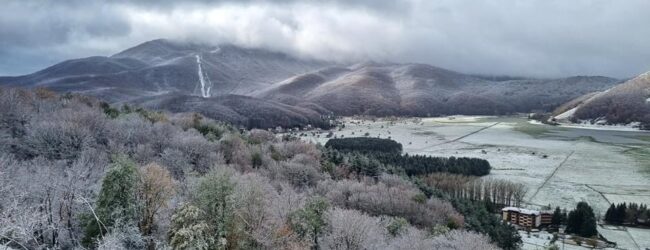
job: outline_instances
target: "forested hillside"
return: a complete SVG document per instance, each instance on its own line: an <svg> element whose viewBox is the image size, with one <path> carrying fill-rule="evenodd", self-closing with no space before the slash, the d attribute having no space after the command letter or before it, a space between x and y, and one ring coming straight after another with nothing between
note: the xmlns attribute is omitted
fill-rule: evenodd
<svg viewBox="0 0 650 250"><path fill-rule="evenodd" d="M130 103L153 109L174 112L196 112L213 119L220 120L247 127L268 128L312 125L327 128L327 121L320 116L339 115L411 116L478 115L500 115L537 111L550 111L568 101L588 93L605 90L617 84L620 80L598 76L578 76L554 79L539 79L504 77L481 77L453 71L426 64L398 63L353 62L341 63L305 59L260 48L248 48L225 44L216 45L161 39L156 39L138 45L108 57L98 56L68 60L28 75L5 77L0 75L0 86L23 87L27 88L44 87L60 93L74 92L97 97L112 104Z"/></svg>
<svg viewBox="0 0 650 250"><path fill-rule="evenodd" d="M556 117L564 118L568 118L574 122L588 121L592 123L607 124L611 125L616 124L636 124L637 128L648 130L650 129L650 72L647 72L605 91L584 96L565 104L563 109L556 110Z"/></svg>
<svg viewBox="0 0 650 250"><path fill-rule="evenodd" d="M604 91L620 81L616 79L597 76L578 76L555 79L533 79L477 77L424 64L363 63L345 67L332 67L296 76L272 85L260 92L256 92L256 96L263 99L270 99L289 104L304 103L314 103L339 115L414 116L437 116L457 114L472 115L500 115L539 110L550 111L564 103L575 98L594 91Z"/></svg>
<svg viewBox="0 0 650 250"><path fill-rule="evenodd" d="M468 200L452 199L436 188L404 174L392 174L382 169L372 176L352 172L348 161L332 162L321 147L289 138L280 138L264 130L238 131L227 125L193 113L163 113L130 106L112 106L92 98L74 94L60 95L41 89L32 91L0 88L0 193L0 245L18 249L152 249L471 249L516 248L519 241L517 233L480 205Z"/></svg>

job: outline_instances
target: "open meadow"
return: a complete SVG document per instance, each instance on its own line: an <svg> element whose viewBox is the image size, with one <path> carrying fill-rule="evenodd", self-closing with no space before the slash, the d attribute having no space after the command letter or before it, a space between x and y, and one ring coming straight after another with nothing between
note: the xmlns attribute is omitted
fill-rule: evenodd
<svg viewBox="0 0 650 250"><path fill-rule="evenodd" d="M650 133L641 131L600 130L579 128L561 127L531 123L524 117L495 117L455 116L455 117L365 120L349 118L343 118L344 128L334 131L332 137L351 137L362 136L390 138L402 144L406 153L448 157L453 156L477 157L487 159L492 165L491 174L482 178L497 178L525 184L529 188L524 201L531 207L556 206L571 209L578 201L586 201L593 207L596 213L602 216L611 203L630 202L650 204ZM602 230L605 235L616 235L617 241L626 241L630 248L650 248L650 243L643 239L650 239L650 230L633 229L621 234L611 230ZM328 140L325 132L320 134L307 133L302 139L323 144Z"/></svg>

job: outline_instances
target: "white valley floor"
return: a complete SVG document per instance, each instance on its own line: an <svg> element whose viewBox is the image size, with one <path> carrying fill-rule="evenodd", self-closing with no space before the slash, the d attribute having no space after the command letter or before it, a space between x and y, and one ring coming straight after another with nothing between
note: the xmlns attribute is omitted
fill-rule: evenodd
<svg viewBox="0 0 650 250"><path fill-rule="evenodd" d="M372 137L390 138L402 143L405 152L411 154L422 154L438 156L463 156L484 158L490 162L493 168L491 174L483 178L498 178L526 184L529 189L526 199L530 206L550 205L570 208L580 201L586 201L593 206L597 213L604 214L610 203L631 202L650 204L650 132L605 130L558 127L540 124L533 124L520 117L494 117L457 116L451 117L416 119L402 119L397 121L379 120L374 122L367 120L363 121L350 118L345 118L345 128L340 131L334 131L334 135L347 137L362 136L367 133ZM650 230L630 229L624 233L606 230L605 234L620 240L625 249L650 248ZM317 136L308 135L302 139L324 144L327 140L324 133Z"/></svg>

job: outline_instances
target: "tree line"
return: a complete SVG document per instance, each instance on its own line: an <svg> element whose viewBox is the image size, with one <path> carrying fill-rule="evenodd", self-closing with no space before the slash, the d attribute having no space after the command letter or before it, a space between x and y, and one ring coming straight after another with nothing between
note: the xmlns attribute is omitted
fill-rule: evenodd
<svg viewBox="0 0 650 250"><path fill-rule="evenodd" d="M551 226L557 228L563 225L566 225L565 233L574 234L583 237L594 237L598 235L597 228L597 220L593 209L585 202L579 202L574 209L568 212L560 207L556 207L551 218Z"/></svg>
<svg viewBox="0 0 650 250"><path fill-rule="evenodd" d="M382 168L402 172L409 176L416 176L442 172L456 174L476 176L483 176L489 174L491 167L488 161L480 158L458 157L436 157L432 156L401 154L401 144L389 139L359 137L354 138L330 139L324 146L330 150L326 152L326 156L333 162L337 164L347 161L355 171L363 173L367 175L373 175L381 171Z"/></svg>
<svg viewBox="0 0 650 250"><path fill-rule="evenodd" d="M425 194L425 198L417 198L413 195L391 195L391 200L398 201L395 209L382 208L370 201L351 201L348 197L343 204L364 204L372 210L393 211L396 215L411 210L409 196L417 200L439 198L451 201L454 207L465 219L465 224L468 229L489 235L493 242L503 249L517 249L521 241L519 234L513 226L502 223L498 217L493 215L499 206L506 204L519 204L526 192L525 186L503 181L491 180L483 180L476 177L489 174L490 165L487 161L475 158L435 157L401 154L401 146L395 146L397 142L387 139L360 137L362 138L330 139L323 150L323 158L334 176L363 178L366 176L375 178L388 173L409 176L418 188ZM415 217L406 217L410 223L417 223L424 217L440 217L422 215ZM392 193L387 190L380 192L384 196ZM350 196L352 190L345 190L344 194ZM400 153L396 152L400 147Z"/></svg>
<svg viewBox="0 0 650 250"><path fill-rule="evenodd" d="M497 245L503 249L519 249L521 238L516 228L509 224L503 222L500 216L495 216L494 213L498 212L500 208L488 201L476 200L472 200L461 197L454 197L447 192L437 188L430 182L427 182L424 177L417 177L413 179L414 184L428 197L440 197L446 200L450 200L456 210L462 214L465 219L466 227L471 230L487 234ZM455 176L461 178L464 176Z"/></svg>
<svg viewBox="0 0 650 250"><path fill-rule="evenodd" d="M650 212L646 204L628 203L620 203L618 204L611 204L605 215L604 220L608 223L618 225L626 224L627 225L641 225L650 226Z"/></svg>
<svg viewBox="0 0 650 250"><path fill-rule="evenodd" d="M443 173L434 173L422 177L423 182L432 187L444 192L454 198L471 200L472 201L482 201L497 209L506 206L520 206L527 191L527 187L519 183L515 183L505 180L477 178L473 176L468 176Z"/></svg>
<svg viewBox="0 0 650 250"><path fill-rule="evenodd" d="M335 149L341 151L347 152L351 151L364 152L376 152L391 153L395 153L402 154L402 145L394 140L378 138L366 137L352 137L350 138L336 138L328 140L324 147Z"/></svg>

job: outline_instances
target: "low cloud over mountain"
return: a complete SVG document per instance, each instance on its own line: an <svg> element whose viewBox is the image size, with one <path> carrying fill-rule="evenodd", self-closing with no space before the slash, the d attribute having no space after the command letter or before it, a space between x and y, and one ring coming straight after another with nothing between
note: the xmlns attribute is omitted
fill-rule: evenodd
<svg viewBox="0 0 650 250"><path fill-rule="evenodd" d="M621 78L634 76L650 68L650 30L646 26L650 19L646 12L650 7L650 2L642 0L618 1L563 1L559 0L509 1L419 1L415 0L381 1L353 0L300 1L290 0L208 1L151 1L95 0L35 1L7 0L0 11L0 75L16 75L25 74L66 59L111 54L157 37L204 43L228 43L244 47L254 47L283 52L298 57L341 62L374 61L430 64L465 73L529 76L551 78L575 75L602 75Z"/></svg>
<svg viewBox="0 0 650 250"><path fill-rule="evenodd" d="M97 56L65 61L32 74L14 77L0 77L0 84L5 86L44 87L60 92L79 92L100 97L112 103L133 103L147 107L177 111L198 111L210 117L252 127L294 126L309 124L324 124L323 117L327 115L398 115L431 116L457 114L480 115L493 115L540 110L551 110L568 101L588 93L606 90L620 81L609 77L585 76L551 79L503 78L468 75L425 64L375 63L371 62L350 64L298 58L282 53L259 49L251 49L228 44L214 45L178 42L160 39L147 42L108 57Z"/></svg>

